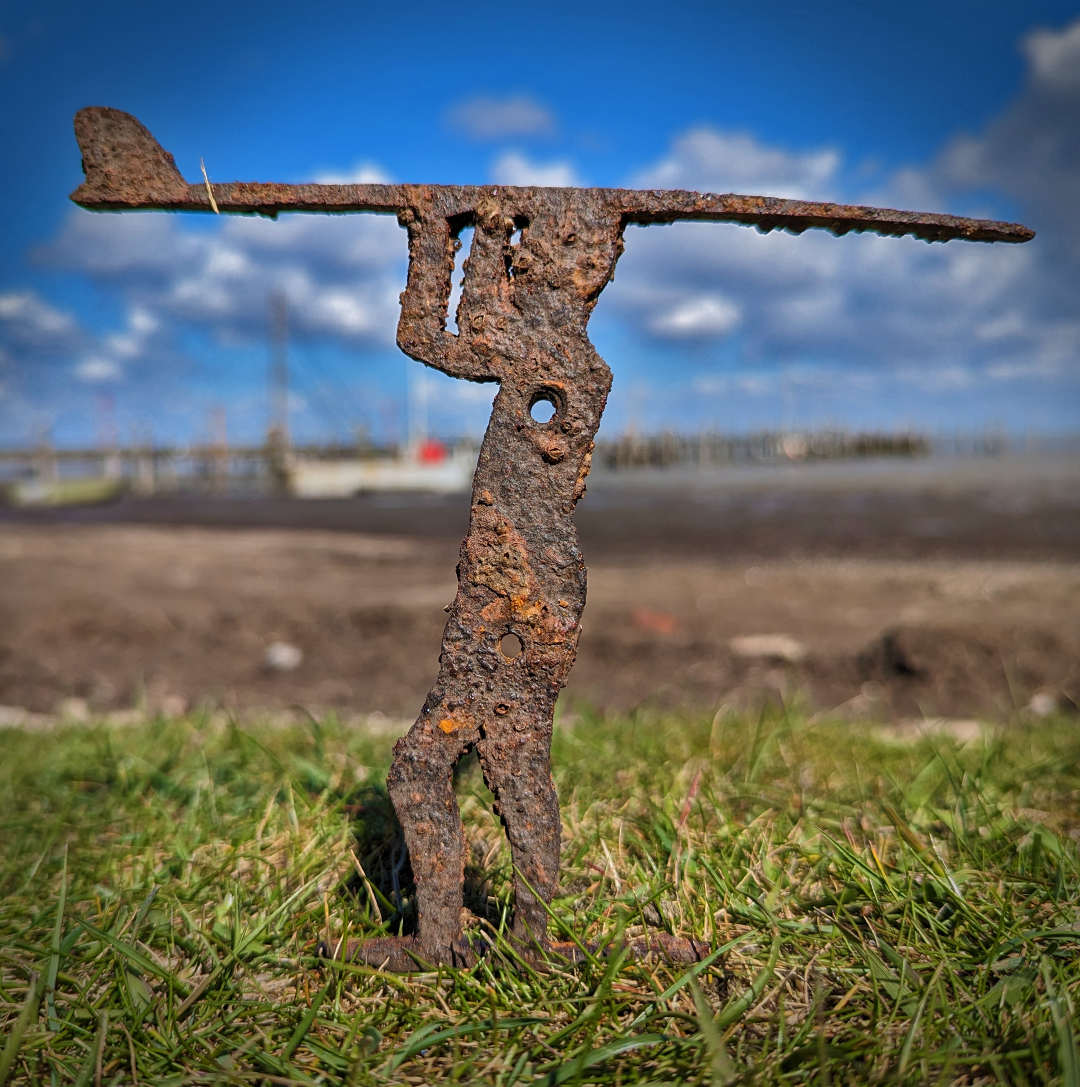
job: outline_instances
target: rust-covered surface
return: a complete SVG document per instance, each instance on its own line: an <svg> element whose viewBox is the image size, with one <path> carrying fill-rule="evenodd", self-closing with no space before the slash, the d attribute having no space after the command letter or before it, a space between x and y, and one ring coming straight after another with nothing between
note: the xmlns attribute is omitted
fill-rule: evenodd
<svg viewBox="0 0 1080 1087"><path fill-rule="evenodd" d="M770 198L671 191L409 185L187 184L170 156L132 116L98 106L82 111L74 119L87 179L71 199L94 210L150 209L275 215L282 211L393 212L408 231L410 262L396 339L405 354L451 376L500 384L475 474L469 532L461 547L457 594L445 629L439 674L411 731L397 743L387 784L408 845L417 891L417 936L374 940L350 947L349 954L386 969L408 971L423 963L464 963L474 954L463 940L461 917L466 847L452 783L452 767L467 750L475 747L509 839L515 871L514 936L525 952L569 949L548 942L546 908L558 886L561 821L549 761L554 704L575 660L587 576L573 521L574 506L584 493L594 440L611 384L611 372L587 339L588 319L621 254L626 224L700 220L734 222L799 233L808 228L917 236L926 240L1027 241L1034 233L1017 224ZM467 225L475 228L454 334L446 329L457 236ZM705 950L692 942L663 937L632 950L692 961ZM555 411L547 422L537 422L530 409L547 400Z"/></svg>

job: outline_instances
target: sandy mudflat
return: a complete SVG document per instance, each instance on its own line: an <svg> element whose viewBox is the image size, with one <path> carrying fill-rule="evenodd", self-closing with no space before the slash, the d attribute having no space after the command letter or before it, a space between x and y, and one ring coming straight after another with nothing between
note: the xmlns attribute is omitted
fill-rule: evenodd
<svg viewBox="0 0 1080 1087"><path fill-rule="evenodd" d="M850 465L599 477L577 516L590 574L590 598L570 694L604 705L626 707L645 701L715 706L798 689L817 706L899 718L921 713L958 717L1005 712L1042 693L1060 702L1080 698L1080 472L1073 460L1015 459L945 465ZM209 701L227 707L327 707L411 717L435 676L444 605L453 598L456 551L467 520L468 499L397 496L322 503L195 499L128 503L88 510L0 516L0 704L48 713L72 697L100 710L142 704L171 711ZM276 641L299 647L304 658L293 670L276 672L265 665L266 648Z"/></svg>

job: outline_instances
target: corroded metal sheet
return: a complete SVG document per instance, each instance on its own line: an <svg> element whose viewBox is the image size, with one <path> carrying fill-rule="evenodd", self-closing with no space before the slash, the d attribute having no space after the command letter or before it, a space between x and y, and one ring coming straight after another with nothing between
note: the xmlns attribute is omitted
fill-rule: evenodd
<svg viewBox="0 0 1080 1087"><path fill-rule="evenodd" d="M149 209L275 215L283 211L395 213L408 232L410 263L396 340L405 354L451 376L500 384L475 474L469 531L460 551L458 590L445 630L438 677L412 730L398 742L387 784L408 845L417 891L417 936L371 940L349 948L349 955L392 970L409 971L424 963L468 963L474 953L463 939L461 915L466 847L450 773L458 758L475 747L508 837L515 869L513 935L525 953L572 949L549 942L546 907L558 887L561 821L549 761L554 705L575 658L586 591L586 571L571 515L584 490L596 433L611 384L611 372L587 339L588 319L621 254L625 225L694 220L733 222L800 233L809 228L947 240L1026 242L1034 233L1016 224L863 207L679 191L473 186L381 185L187 184L169 155L132 116L97 106L80 112L74 121L87 179L71 198L91 210ZM468 225L475 228L457 316L458 335L446 330L457 237ZM692 941L662 937L632 950L692 961L706 950ZM531 409L547 401L550 418L540 423Z"/></svg>

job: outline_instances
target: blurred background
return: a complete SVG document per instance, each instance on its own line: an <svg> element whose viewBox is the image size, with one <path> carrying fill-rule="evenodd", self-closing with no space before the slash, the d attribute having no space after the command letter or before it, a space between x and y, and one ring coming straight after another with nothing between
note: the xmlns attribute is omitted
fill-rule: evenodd
<svg viewBox="0 0 1080 1087"><path fill-rule="evenodd" d="M495 387L454 381L405 358L393 343L407 256L405 234L390 217L90 214L66 200L81 178L71 118L84 105L108 105L135 114L194 180L351 181L667 187L830 200L1021 221L1039 233L1023 247L771 233L712 223L629 229L616 278L600 298L589 332L616 378L579 524L590 572L590 603L569 702L732 705L804 698L816 709L905 720L921 715L1042 714L1080 700L1080 9L1075 0L1010 3L409 4L0 3L0 164L5 208L0 230L0 718L129 710L178 713L203 705L413 715L436 672L443 605L453 598L455 553L468 521L468 486Z"/></svg>

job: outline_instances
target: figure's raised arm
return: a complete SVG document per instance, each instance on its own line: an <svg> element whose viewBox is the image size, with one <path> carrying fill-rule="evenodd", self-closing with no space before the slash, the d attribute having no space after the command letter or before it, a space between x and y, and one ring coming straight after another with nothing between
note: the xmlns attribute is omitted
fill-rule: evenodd
<svg viewBox="0 0 1080 1087"><path fill-rule="evenodd" d="M626 221L639 224L668 223L683 220L725 222L756 226L761 231L784 230L798 235L809 229L823 229L839 236L852 232L870 232L888 236L911 235L930 242L954 240L1019 243L1031 240L1035 232L1020 224L872 207L731 194L701 193L683 190L623 190Z"/></svg>
<svg viewBox="0 0 1080 1087"><path fill-rule="evenodd" d="M275 215L282 211L399 213L416 206L416 192L438 190L443 211L450 216L468 215L490 190L475 186L423 186L372 184L290 184L247 182L185 182L172 157L136 118L121 111L103 107L89 107L76 114L75 127L87 180L70 197L90 210L122 210L145 209ZM611 190L591 191L623 214L625 222L645 224L686 220L727 222L753 225L763 232L779 229L798 234L808 229L824 229L833 233L868 232L891 236L911 235L929 241L1027 242L1035 232L1020 224L909 211L745 195L702 193L683 190Z"/></svg>
<svg viewBox="0 0 1080 1087"><path fill-rule="evenodd" d="M494 380L496 375L458 348L457 337L445 330L457 233L470 214L460 209L474 205L483 192L472 187L372 184L297 184L203 181L189 184L180 173L173 158L133 115L105 107L88 107L75 116L75 130L86 180L70 197L83 208L99 211L155 210L264 215L272 218L285 211L336 213L362 212L396 214L408 231L410 259L408 287L403 295L397 342L413 358L453 375L478 380Z"/></svg>

